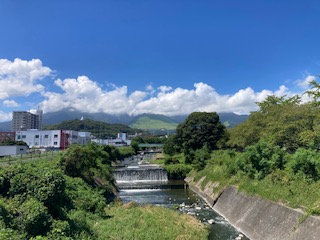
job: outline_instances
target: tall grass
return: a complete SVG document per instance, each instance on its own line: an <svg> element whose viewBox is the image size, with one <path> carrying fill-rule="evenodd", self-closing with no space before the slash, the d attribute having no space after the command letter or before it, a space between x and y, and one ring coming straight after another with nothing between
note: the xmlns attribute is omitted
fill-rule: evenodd
<svg viewBox="0 0 320 240"><path fill-rule="evenodd" d="M227 186L234 185L238 187L240 191L246 192L248 194L256 195L269 200L294 208L299 208L305 211L306 213L320 215L320 181L315 181L301 174L294 174L287 168L282 170L277 169L262 179L254 179L250 178L243 172L238 169L236 164L236 160L240 153L236 153L229 151L215 151L212 155L206 166L202 171L197 172L193 171L191 174L196 182L205 176L205 180L201 183L203 189L209 180L220 184L213 191L218 192Z"/></svg>
<svg viewBox="0 0 320 240"><path fill-rule="evenodd" d="M130 204L122 205L116 204L109 207L106 211L108 217L102 220L93 223L93 230L96 232L100 239L109 239L120 240L124 239L139 240L159 240L157 239L165 240L180 239L178 240L208 239L208 229L196 219L188 215L182 214L173 210L155 206L139 206L133 203L128 203Z"/></svg>

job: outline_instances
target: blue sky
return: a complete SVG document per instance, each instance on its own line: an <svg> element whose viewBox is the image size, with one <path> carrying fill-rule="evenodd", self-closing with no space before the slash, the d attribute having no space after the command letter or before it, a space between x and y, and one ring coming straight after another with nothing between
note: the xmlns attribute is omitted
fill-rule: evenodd
<svg viewBox="0 0 320 240"><path fill-rule="evenodd" d="M255 102L261 101L269 94L289 95L302 93L315 74L319 74L320 62L320 34L318 30L320 22L320 1L285 1L281 0L251 1L196 1L180 0L144 1L136 0L132 1L84 0L73 1L13 0L0 0L0 121L10 120L12 110L32 110L39 106L46 112L58 111L64 108L70 108L91 112L126 113L135 114L150 112L171 115L189 113L195 111L208 111L246 113L256 110Z"/></svg>

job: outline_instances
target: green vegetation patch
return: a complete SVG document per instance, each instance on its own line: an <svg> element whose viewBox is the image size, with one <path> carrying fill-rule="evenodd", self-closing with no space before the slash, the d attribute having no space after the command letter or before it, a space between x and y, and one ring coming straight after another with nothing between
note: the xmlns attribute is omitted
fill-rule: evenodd
<svg viewBox="0 0 320 240"><path fill-rule="evenodd" d="M117 240L124 239L141 240L146 239L150 240L155 239L170 240L175 239L188 240L199 239L199 240L208 238L208 231L204 225L200 223L197 219L170 209L154 206L139 206L133 203L129 203L124 205L115 205L107 208L106 212L109 218L103 220L95 223L93 228L99 237L98 239L113 239Z"/></svg>
<svg viewBox="0 0 320 240"><path fill-rule="evenodd" d="M199 172L194 171L191 173L195 181L199 181L201 178L205 177L201 185L203 189L208 181L216 182L220 184L214 190L214 192L219 192L227 186L232 185L238 186L239 190L252 195L256 195L269 200L294 208L299 208L310 214L320 215L320 191L317 190L320 188L320 181L313 178L313 175L308 175L309 171L303 172L306 165L310 171L310 168L308 164L301 166L301 170L295 173L296 167L295 161L297 157L301 152L291 155L287 155L287 162L281 170L278 166L266 175L261 175L261 171L266 172L263 168L270 170L270 163L260 156L259 161L255 164L259 167L255 168L253 164L248 163L248 159L253 157L246 152L242 153L238 153L228 150L222 150L218 151L214 151L205 168ZM274 152L267 159L276 159L278 163L280 158L275 158L273 155L279 156L278 152ZM249 153L258 154L250 148ZM305 159L307 159L308 152L306 152ZM246 165L241 165L244 160ZM261 146L257 143L256 147Z"/></svg>
<svg viewBox="0 0 320 240"><path fill-rule="evenodd" d="M172 121L165 121L162 119L155 119L148 116L142 116L134 123L129 126L132 128L147 130L158 129L175 130L178 124Z"/></svg>

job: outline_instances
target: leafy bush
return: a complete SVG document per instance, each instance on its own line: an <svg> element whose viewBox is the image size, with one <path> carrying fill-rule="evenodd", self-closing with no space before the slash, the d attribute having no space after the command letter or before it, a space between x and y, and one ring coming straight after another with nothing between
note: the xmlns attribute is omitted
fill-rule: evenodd
<svg viewBox="0 0 320 240"><path fill-rule="evenodd" d="M79 177L94 187L97 184L96 181L98 178L100 182L112 182L113 178L111 168L111 162L117 159L112 158L119 154L118 150L113 147L109 146L100 146L96 144L90 144L83 146L77 145L73 145L66 151L65 151L60 160L60 164L65 173L69 176L74 177Z"/></svg>
<svg viewBox="0 0 320 240"><path fill-rule="evenodd" d="M136 153L133 147L131 146L122 146L124 147L120 147L117 149L119 153L119 155L116 159L115 157L114 160L117 159L121 160L127 157L130 157L136 154Z"/></svg>
<svg viewBox="0 0 320 240"><path fill-rule="evenodd" d="M164 159L164 163L165 165L172 164L177 164L181 162L176 158L174 157L169 156L171 157L167 157Z"/></svg>
<svg viewBox="0 0 320 240"><path fill-rule="evenodd" d="M300 148L293 154L292 159L289 163L289 168L294 172L292 173L299 174L297 173L303 174L308 177L314 180L319 180L320 178L320 159L319 152L315 150L311 150L305 149Z"/></svg>
<svg viewBox="0 0 320 240"><path fill-rule="evenodd" d="M43 203L34 198L30 198L21 203L18 199L16 199L10 203L12 204L10 211L12 223L15 229L26 232L28 236L32 236L43 235L49 230L52 220L52 218L48 212L48 210L43 204Z"/></svg>
<svg viewBox="0 0 320 240"><path fill-rule="evenodd" d="M106 199L103 197L102 190L94 189L91 187L80 178L76 178L66 177L66 181L67 185L66 189L66 193L71 202L72 206L73 209L82 210L84 211L103 214L103 210L106 206Z"/></svg>
<svg viewBox="0 0 320 240"><path fill-rule="evenodd" d="M286 152L278 146L274 146L269 143L261 141L256 144L252 146L247 147L244 152L237 160L237 164L239 169L246 173L250 178L256 178L261 179L276 169L284 169L285 165L287 161Z"/></svg>
<svg viewBox="0 0 320 240"><path fill-rule="evenodd" d="M181 180L185 178L188 173L192 170L192 166L184 164L180 164L180 163L178 164L174 164L164 165L164 169L168 172L168 178L170 179L177 180Z"/></svg>
<svg viewBox="0 0 320 240"><path fill-rule="evenodd" d="M211 157L211 153L207 145L205 145L200 149L196 150L194 154L194 159L192 161L193 166L197 171L202 170L205 166L207 162Z"/></svg>

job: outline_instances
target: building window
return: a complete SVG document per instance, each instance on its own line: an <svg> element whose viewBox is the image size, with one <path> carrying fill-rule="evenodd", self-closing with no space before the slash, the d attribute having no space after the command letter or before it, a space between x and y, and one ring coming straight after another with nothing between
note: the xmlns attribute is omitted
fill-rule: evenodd
<svg viewBox="0 0 320 240"><path fill-rule="evenodd" d="M58 145L58 143L56 142L54 142L54 145Z"/></svg>
<svg viewBox="0 0 320 240"><path fill-rule="evenodd" d="M48 138L48 135L44 135L44 138Z"/></svg>
<svg viewBox="0 0 320 240"><path fill-rule="evenodd" d="M58 138L58 135L56 134L55 133L54 138Z"/></svg>
<svg viewBox="0 0 320 240"><path fill-rule="evenodd" d="M35 135L35 138L39 138L39 135Z"/></svg>
<svg viewBox="0 0 320 240"><path fill-rule="evenodd" d="M17 139L21 139L21 136L19 135L18 134Z"/></svg>
<svg viewBox="0 0 320 240"><path fill-rule="evenodd" d="M25 139L26 137L26 135L22 135L22 139Z"/></svg>

